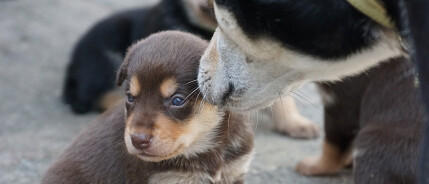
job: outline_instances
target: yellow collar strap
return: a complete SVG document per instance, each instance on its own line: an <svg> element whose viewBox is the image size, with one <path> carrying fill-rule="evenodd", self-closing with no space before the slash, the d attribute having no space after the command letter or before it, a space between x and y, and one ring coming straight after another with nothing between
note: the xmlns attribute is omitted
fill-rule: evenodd
<svg viewBox="0 0 429 184"><path fill-rule="evenodd" d="M394 28L394 24L388 14L385 8L383 3L379 0L345 0L348 2L355 8L362 13L383 26L389 28Z"/></svg>

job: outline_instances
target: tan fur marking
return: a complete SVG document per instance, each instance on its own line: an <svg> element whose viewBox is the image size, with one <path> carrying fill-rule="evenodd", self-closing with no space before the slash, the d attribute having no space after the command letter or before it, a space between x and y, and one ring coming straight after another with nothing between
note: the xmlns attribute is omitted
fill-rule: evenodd
<svg viewBox="0 0 429 184"><path fill-rule="evenodd" d="M181 126L181 123L175 122L166 116L162 114L158 114L155 119L155 124L151 131L152 132L153 140L149 149L150 153L159 155L155 157L148 157L137 155L136 156L146 161L155 162L160 162L158 161L169 159L181 153L184 147L181 143L177 141L178 137L183 133L184 126Z"/></svg>
<svg viewBox="0 0 429 184"><path fill-rule="evenodd" d="M162 139L170 139L176 141L179 136L183 134L184 130L184 126L180 123L175 122L170 118L161 113L160 115L159 113L155 119L154 132L152 133L156 136L158 136Z"/></svg>
<svg viewBox="0 0 429 184"><path fill-rule="evenodd" d="M185 121L186 127L183 134L179 139L179 141L186 145L187 149L182 153L186 156L191 156L206 151L214 145L211 143L215 134L214 128L220 124L222 120L223 113L218 113L217 107L214 106L207 103L203 103L202 107L198 106L194 106L194 111L199 112L193 116L186 122ZM196 104L201 104L198 100Z"/></svg>
<svg viewBox="0 0 429 184"><path fill-rule="evenodd" d="M109 109L114 106L122 99L123 99L123 95L120 94L115 91L112 91L107 93L102 96L100 102L99 101L99 106L100 110L104 111L108 109Z"/></svg>
<svg viewBox="0 0 429 184"><path fill-rule="evenodd" d="M160 86L160 91L164 98L169 97L174 94L175 90L176 92L177 86L176 79L171 78L163 81Z"/></svg>
<svg viewBox="0 0 429 184"><path fill-rule="evenodd" d="M130 126L134 116L134 114L130 114L130 115L126 120L126 125L128 129L129 127L127 126Z"/></svg>
<svg viewBox="0 0 429 184"><path fill-rule="evenodd" d="M135 76L133 76L130 81L130 88L129 88L131 95L136 96L140 93L141 89L141 88L138 78Z"/></svg>
<svg viewBox="0 0 429 184"><path fill-rule="evenodd" d="M349 153L347 152L345 153L340 151L336 146L329 143L325 141L323 145L323 150L321 155L317 157L311 157L301 160L299 164L297 165L296 170L300 173L304 175L330 175L335 174L341 169L348 164L349 158Z"/></svg>
<svg viewBox="0 0 429 184"><path fill-rule="evenodd" d="M135 151L135 149L132 144L130 136L131 133L130 132L131 126L130 125L132 121L133 117L133 114L132 114L126 119L126 123L124 135L124 139L126 146L127 149L129 153L131 153Z"/></svg>

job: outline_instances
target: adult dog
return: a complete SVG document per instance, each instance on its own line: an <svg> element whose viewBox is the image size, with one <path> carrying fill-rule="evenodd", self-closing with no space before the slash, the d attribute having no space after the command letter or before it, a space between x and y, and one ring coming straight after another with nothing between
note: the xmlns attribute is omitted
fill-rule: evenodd
<svg viewBox="0 0 429 184"><path fill-rule="evenodd" d="M391 58L407 54L403 40L410 40L412 53L419 73L420 84L426 108L429 104L429 62L425 61L429 59L429 54L425 52L428 48L429 34L429 1L421 0L409 0L379 1L375 0L347 1L330 0L326 1L314 0L297 1L287 0L274 0L270 1L256 0L212 0L211 2L219 25L202 59L198 78L201 91L211 102L229 109L241 111L262 108L267 106L280 96L287 94L291 90L309 81L336 81L348 76L358 74ZM428 141L424 141L420 183L429 183L427 174L429 165L429 158ZM429 140L428 128L426 128L426 139Z"/></svg>

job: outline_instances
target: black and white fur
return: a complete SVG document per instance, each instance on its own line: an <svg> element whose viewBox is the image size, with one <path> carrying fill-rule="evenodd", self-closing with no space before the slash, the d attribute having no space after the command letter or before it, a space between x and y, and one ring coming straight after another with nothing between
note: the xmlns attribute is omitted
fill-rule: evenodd
<svg viewBox="0 0 429 184"><path fill-rule="evenodd" d="M208 50L203 58L199 77L201 90L216 104L222 104L230 109L247 110L264 107L268 105L280 95L287 94L291 89L309 81L332 81L364 71L384 60L401 55L401 47L393 32L385 29L363 15L345 2L329 1L254 1L250 3L242 1L224 1L220 0L214 3L215 14L219 24ZM218 60L214 62L209 58L213 49L218 55Z"/></svg>
<svg viewBox="0 0 429 184"><path fill-rule="evenodd" d="M428 48L429 10L429 2L424 0L383 0L388 12L396 26L396 30L383 27L358 11L345 1L331 0L322 1L318 0L293 1L289 0L214 0L213 7L219 25L202 60L199 75L199 81L200 89L206 97L214 103L232 110L249 110L262 108L272 104L274 100L305 83L311 81L336 81L348 76L358 74L391 58L408 54L403 51L399 37L410 38L410 43L415 40L415 54L416 65L418 69L422 92L426 106L429 106L429 83L428 78L429 65L428 61L429 55L425 52ZM422 155L421 183L428 183L429 151ZM422 148L428 150L428 140Z"/></svg>

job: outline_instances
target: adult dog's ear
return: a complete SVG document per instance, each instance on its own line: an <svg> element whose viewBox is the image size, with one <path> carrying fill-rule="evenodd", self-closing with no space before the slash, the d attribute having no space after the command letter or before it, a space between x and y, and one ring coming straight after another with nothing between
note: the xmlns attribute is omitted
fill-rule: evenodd
<svg viewBox="0 0 429 184"><path fill-rule="evenodd" d="M123 82L127 79L128 73L128 69L130 61L130 54L128 53L125 58L124 61L118 71L116 81L117 86L122 86Z"/></svg>

